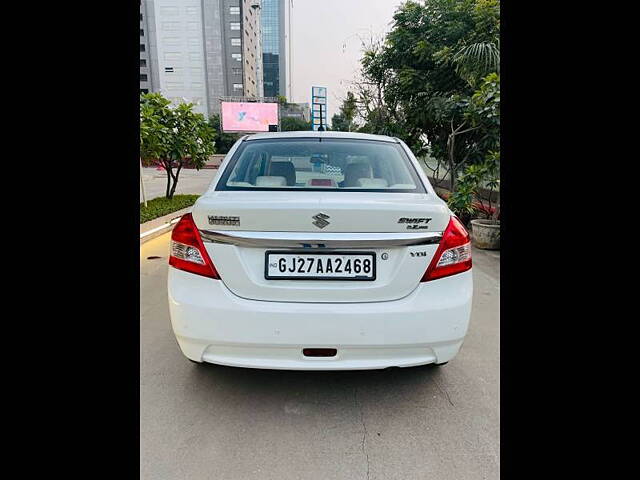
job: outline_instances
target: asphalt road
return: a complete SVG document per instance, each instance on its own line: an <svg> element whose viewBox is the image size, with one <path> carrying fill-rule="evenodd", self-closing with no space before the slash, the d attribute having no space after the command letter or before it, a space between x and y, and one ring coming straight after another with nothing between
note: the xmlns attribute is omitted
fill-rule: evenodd
<svg viewBox="0 0 640 480"><path fill-rule="evenodd" d="M302 479L306 480L355 479L421 479L454 480L499 478L499 360L499 274L499 253L474 250L474 304L469 334L459 355L442 368L424 367L363 372L293 372L241 369L211 365L196 366L182 356L171 331L166 293L167 259L169 233L141 245L141 322L140 425L141 449L140 470L142 479L220 479Z"/></svg>

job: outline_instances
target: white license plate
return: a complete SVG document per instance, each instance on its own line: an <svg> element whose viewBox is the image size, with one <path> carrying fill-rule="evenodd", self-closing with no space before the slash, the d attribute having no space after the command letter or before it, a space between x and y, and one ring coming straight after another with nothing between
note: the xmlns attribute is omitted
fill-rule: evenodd
<svg viewBox="0 0 640 480"><path fill-rule="evenodd" d="M375 280L376 276L375 253L301 253L267 251L265 255L265 278L275 280L306 280Z"/></svg>

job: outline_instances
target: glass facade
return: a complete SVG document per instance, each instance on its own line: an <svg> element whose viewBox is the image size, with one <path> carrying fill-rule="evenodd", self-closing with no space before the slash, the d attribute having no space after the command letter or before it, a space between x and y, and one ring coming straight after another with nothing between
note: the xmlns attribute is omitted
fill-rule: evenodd
<svg viewBox="0 0 640 480"><path fill-rule="evenodd" d="M279 0L263 0L262 4L261 13L262 44L263 54L263 72L264 96L273 97L281 94L279 80L280 73L279 69L280 53L280 29L285 27L280 25L279 6Z"/></svg>

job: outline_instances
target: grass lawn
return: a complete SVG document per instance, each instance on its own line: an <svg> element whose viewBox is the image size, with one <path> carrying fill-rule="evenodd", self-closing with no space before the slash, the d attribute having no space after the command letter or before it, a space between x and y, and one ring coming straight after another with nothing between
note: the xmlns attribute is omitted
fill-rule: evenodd
<svg viewBox="0 0 640 480"><path fill-rule="evenodd" d="M148 206L144 207L144 203L140 203L140 222L141 224L146 222L171 213L193 205L200 195L181 194L177 194L170 200L163 197L155 198L147 202Z"/></svg>

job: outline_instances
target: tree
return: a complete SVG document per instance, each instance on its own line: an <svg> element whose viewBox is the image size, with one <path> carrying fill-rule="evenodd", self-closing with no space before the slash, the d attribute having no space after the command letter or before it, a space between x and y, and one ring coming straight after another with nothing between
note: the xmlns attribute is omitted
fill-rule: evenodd
<svg viewBox="0 0 640 480"><path fill-rule="evenodd" d="M202 114L193 112L193 103L182 103L175 106L168 100L158 93L141 94L140 101L140 155L146 159L155 159L163 166L167 174L166 198L172 199L176 188L180 172L187 161L197 169L204 165L209 156L215 153L214 142L215 131L207 122Z"/></svg>
<svg viewBox="0 0 640 480"><path fill-rule="evenodd" d="M467 125L475 131L475 139L474 150L478 156L482 156L480 160L466 166L460 180L460 186L449 199L449 205L455 213L469 213L474 197L479 198L481 206L485 206L477 192L483 183L490 188L489 201L489 207L486 211L491 211L491 196L495 188L497 192L496 208L493 217L494 221L499 217L500 207L499 182L500 160L500 75L493 73L486 76L479 87L466 104L464 112L464 121L462 125Z"/></svg>
<svg viewBox="0 0 640 480"><path fill-rule="evenodd" d="M311 129L311 123L306 121L302 119L291 117L282 117L280 123L280 131L307 131Z"/></svg>
<svg viewBox="0 0 640 480"><path fill-rule="evenodd" d="M483 0L474 2L472 13L474 24L474 31L457 46L457 53L450 59L456 67L457 71L473 88L487 75L494 72L500 73L500 40L499 36L500 8L499 0Z"/></svg>
<svg viewBox="0 0 640 480"><path fill-rule="evenodd" d="M339 113L333 115L331 122L331 129L335 131L350 131L350 122L345 118L343 114Z"/></svg>
<svg viewBox="0 0 640 480"><path fill-rule="evenodd" d="M340 108L340 112L332 117L332 130L341 131L351 131L356 129L354 122L357 112L357 100L353 92L349 91Z"/></svg>
<svg viewBox="0 0 640 480"><path fill-rule="evenodd" d="M216 152L222 154L226 154L233 145L241 136L240 134L223 133L221 124L220 115L216 114L209 117L209 123L215 132L214 137Z"/></svg>
<svg viewBox="0 0 640 480"><path fill-rule="evenodd" d="M361 79L354 84L357 99L355 104L358 117L362 124L358 129L360 132L402 137L410 146L415 146L415 142L412 141L413 133L405 120L396 98L386 94L389 83L387 59L384 43L380 40L372 39L368 45L363 44L364 54L361 60L362 67L360 73Z"/></svg>
<svg viewBox="0 0 640 480"><path fill-rule="evenodd" d="M356 86L358 113L363 122L360 131L401 137L419 157L428 155L437 161L431 169L437 184L449 174L453 190L459 173L469 165L483 162L491 146L482 127L471 123L468 112L472 97L487 74L499 72L499 32L500 4L498 0L430 0L425 2L407 1L395 12L393 27L384 40L373 41L365 49L362 59L361 79Z"/></svg>

